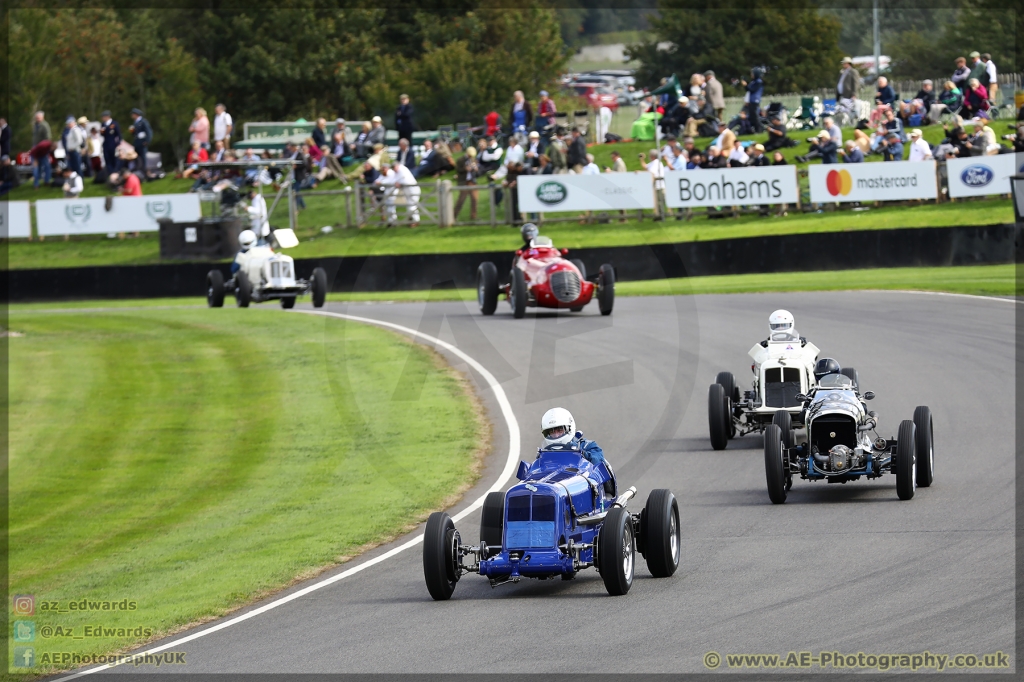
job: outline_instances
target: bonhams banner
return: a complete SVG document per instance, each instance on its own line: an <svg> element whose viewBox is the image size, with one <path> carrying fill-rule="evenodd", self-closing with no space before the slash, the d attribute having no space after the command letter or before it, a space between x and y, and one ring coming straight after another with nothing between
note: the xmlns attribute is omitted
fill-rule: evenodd
<svg viewBox="0 0 1024 682"><path fill-rule="evenodd" d="M649 172L628 172L624 173L606 173L591 175L549 175L519 176L517 180L519 209L523 212L533 213L567 211L619 210L654 209L653 177Z"/></svg>
<svg viewBox="0 0 1024 682"><path fill-rule="evenodd" d="M795 166L780 166L752 167L674 171L667 172L665 178L666 187L665 194L666 205L671 208L688 208L714 206L756 205L779 204L797 204L799 197L799 191Z"/></svg>
<svg viewBox="0 0 1024 682"><path fill-rule="evenodd" d="M946 163L948 175L949 197L954 198L1011 193L1010 177L1015 174L1024 172L1024 153L972 157L957 159L948 159Z"/></svg>
<svg viewBox="0 0 1024 682"><path fill-rule="evenodd" d="M95 234L154 231L158 230L158 219L169 218L176 222L189 222L198 220L201 216L198 194L187 193L131 197L117 196L102 198L40 200L36 202L37 233L41 236L76 234ZM108 211L107 201L111 204Z"/></svg>
<svg viewBox="0 0 1024 682"><path fill-rule="evenodd" d="M849 164L812 165L808 167L811 203L894 201L937 198L936 162L932 161L909 162L904 161Z"/></svg>
<svg viewBox="0 0 1024 682"><path fill-rule="evenodd" d="M0 238L27 238L31 237L30 208L30 201L5 201L0 203Z"/></svg>

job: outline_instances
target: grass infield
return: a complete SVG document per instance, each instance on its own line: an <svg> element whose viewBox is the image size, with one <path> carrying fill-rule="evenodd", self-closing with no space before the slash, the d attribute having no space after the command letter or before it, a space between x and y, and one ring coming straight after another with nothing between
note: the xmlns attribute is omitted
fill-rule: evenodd
<svg viewBox="0 0 1024 682"><path fill-rule="evenodd" d="M267 309L154 308L41 314L15 305L9 315L10 401L10 593L35 595L35 655L38 662L46 652L111 653L222 615L403 533L433 510L447 506L476 479L489 428L467 385L437 354L395 333L370 326ZM69 602L84 599L136 603L129 611L67 611ZM78 639L53 634L59 626L79 635L94 626L126 629L126 634ZM54 601L66 612L54 614L43 607ZM54 672L45 665L30 672Z"/></svg>

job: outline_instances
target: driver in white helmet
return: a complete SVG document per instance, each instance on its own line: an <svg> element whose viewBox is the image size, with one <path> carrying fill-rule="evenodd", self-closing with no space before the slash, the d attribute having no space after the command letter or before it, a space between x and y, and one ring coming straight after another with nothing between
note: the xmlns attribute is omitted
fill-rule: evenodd
<svg viewBox="0 0 1024 682"><path fill-rule="evenodd" d="M605 458L602 450L595 441L584 439L582 432L576 430L575 420L569 411L559 406L548 410L542 417L542 433L545 449L558 445L567 446L574 450L578 450L583 457L593 464L597 471L603 475L602 479L596 482L604 484L611 495L616 493L616 483L614 473L610 464Z"/></svg>
<svg viewBox="0 0 1024 682"><path fill-rule="evenodd" d="M795 328L795 318L788 310L780 309L773 312L769 317L770 333L769 337L761 342L761 346L767 348L769 341L800 341L802 347L806 346L807 342L806 338L799 335Z"/></svg>
<svg viewBox="0 0 1024 682"><path fill-rule="evenodd" d="M240 250L237 254L231 266L231 275L237 273L241 266L241 261L244 256L257 242L257 237L254 231L246 229L239 233L238 242L239 240Z"/></svg>

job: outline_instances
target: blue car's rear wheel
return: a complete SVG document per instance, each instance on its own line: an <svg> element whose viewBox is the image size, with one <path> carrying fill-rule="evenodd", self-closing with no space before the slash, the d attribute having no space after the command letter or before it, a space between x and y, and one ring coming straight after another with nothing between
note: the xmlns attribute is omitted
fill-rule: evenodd
<svg viewBox="0 0 1024 682"><path fill-rule="evenodd" d="M458 535L451 517L445 512L434 512L429 516L424 535L423 564L425 581L429 592L433 600L446 600L451 597L459 578L457 548L458 550Z"/></svg>
<svg viewBox="0 0 1024 682"><path fill-rule="evenodd" d="M631 516L624 508L617 507L608 512L598 537L599 548L598 557L600 572L608 593L614 596L627 594L632 584L635 566L635 546Z"/></svg>
<svg viewBox="0 0 1024 682"><path fill-rule="evenodd" d="M504 511L504 492L492 492L487 495L482 508L480 537L487 545L489 554L500 552L502 547L503 521Z"/></svg>

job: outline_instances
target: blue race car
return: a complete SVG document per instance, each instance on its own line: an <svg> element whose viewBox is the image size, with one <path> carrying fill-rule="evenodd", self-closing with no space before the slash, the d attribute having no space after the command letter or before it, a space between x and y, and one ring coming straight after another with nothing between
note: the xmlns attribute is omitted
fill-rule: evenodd
<svg viewBox="0 0 1024 682"><path fill-rule="evenodd" d="M654 578L673 575L680 561L680 533L678 505L671 490L653 489L643 510L637 515L626 511L626 503L637 493L634 486L618 495L615 478L606 462L595 466L572 443L538 449L538 456L531 466L521 461L517 477L521 482L505 493L489 493L485 500L481 518L480 545L466 546L447 512L432 512L426 525L423 555L424 574L428 590L434 600L449 600L461 575L474 572L487 577L492 587L517 582L524 578L572 580L584 567L596 566L610 595L626 595L633 582L636 550L642 553Z"/></svg>

